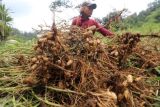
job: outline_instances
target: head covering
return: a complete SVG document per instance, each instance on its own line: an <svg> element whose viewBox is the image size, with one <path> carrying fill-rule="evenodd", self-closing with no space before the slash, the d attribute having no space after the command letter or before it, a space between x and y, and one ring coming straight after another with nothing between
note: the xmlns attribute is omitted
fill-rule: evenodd
<svg viewBox="0 0 160 107"><path fill-rule="evenodd" d="M96 9L97 5L95 3L87 2L83 2L81 6L87 6L93 8L91 9Z"/></svg>

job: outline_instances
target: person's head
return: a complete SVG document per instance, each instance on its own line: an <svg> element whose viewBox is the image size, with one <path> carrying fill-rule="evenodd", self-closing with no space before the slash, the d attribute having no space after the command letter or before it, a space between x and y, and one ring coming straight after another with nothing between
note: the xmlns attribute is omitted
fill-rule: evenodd
<svg viewBox="0 0 160 107"><path fill-rule="evenodd" d="M92 15L93 9L96 9L97 5L93 3L87 2L83 2L80 9L80 13L82 16L89 17Z"/></svg>

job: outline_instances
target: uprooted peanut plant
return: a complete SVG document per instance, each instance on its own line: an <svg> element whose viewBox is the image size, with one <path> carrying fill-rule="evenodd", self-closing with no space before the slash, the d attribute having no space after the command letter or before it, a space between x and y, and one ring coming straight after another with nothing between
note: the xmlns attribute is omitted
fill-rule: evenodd
<svg viewBox="0 0 160 107"><path fill-rule="evenodd" d="M46 32L43 36L38 39L37 43L34 47L35 53L34 55L26 59L22 58L22 56L18 58L18 63L21 63L21 66L25 64L26 65L25 60L27 61L27 66L20 68L28 71L23 74L24 71L19 73L21 78L17 79L17 81L11 85L2 88L4 89L8 89L12 87L16 88L14 95L15 99L19 101L22 105L28 101L33 103L27 103L31 105L44 106L85 107L140 107L151 106L156 102L160 101L160 99L156 98L160 93L159 92L160 89L159 80L152 81L151 78L156 77L159 75L156 71L156 67L160 66L160 53L156 52L151 52L143 49L139 43L142 42L140 40L141 35L139 34L126 33L120 36L115 39L116 43L113 45L107 45L101 42L100 38L94 38L93 34L86 30L75 27L67 33L57 30L53 32ZM10 93L7 91L0 96L5 98ZM7 79L2 81L5 83L11 83L11 81ZM10 73L6 78L12 78ZM148 69L151 72L147 72Z"/></svg>

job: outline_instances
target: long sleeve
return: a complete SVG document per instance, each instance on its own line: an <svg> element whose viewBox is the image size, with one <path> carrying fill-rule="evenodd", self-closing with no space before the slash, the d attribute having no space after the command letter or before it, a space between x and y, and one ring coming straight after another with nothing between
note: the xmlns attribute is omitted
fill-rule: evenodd
<svg viewBox="0 0 160 107"><path fill-rule="evenodd" d="M72 21L72 25L76 25L76 19L75 17Z"/></svg>
<svg viewBox="0 0 160 107"><path fill-rule="evenodd" d="M96 31L100 32L103 36L110 36L115 35L113 33L105 28L101 25L95 21L94 24L95 22L96 27L98 30Z"/></svg>

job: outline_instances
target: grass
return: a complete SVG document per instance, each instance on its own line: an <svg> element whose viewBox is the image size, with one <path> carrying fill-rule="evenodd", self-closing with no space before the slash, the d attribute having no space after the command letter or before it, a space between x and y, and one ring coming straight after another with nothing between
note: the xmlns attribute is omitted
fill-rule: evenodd
<svg viewBox="0 0 160 107"><path fill-rule="evenodd" d="M20 39L14 39L18 41L18 43L12 44L13 43L1 42L0 45L0 82L0 106L3 107L32 107L36 106L35 107L39 106L39 102L32 96L30 95L31 91L30 92L31 87L28 87L24 85L21 83L22 79L28 75L26 72L28 70L22 66L20 66L17 64L17 60L16 56L21 55L25 56L26 58L31 56L34 55L33 45L36 43L36 39L28 40L27 41ZM26 94L22 92L26 90Z"/></svg>
<svg viewBox="0 0 160 107"><path fill-rule="evenodd" d="M10 55L19 54L24 54L29 55L33 53L33 48L32 48L35 43L36 43L36 39L31 39L33 40L23 41L25 40L19 41L16 43L1 42L0 43L0 53L1 57L4 56L5 57L9 57Z"/></svg>
<svg viewBox="0 0 160 107"><path fill-rule="evenodd" d="M160 17L160 13L159 15L160 11L160 8L157 8L155 11L151 12L148 16L144 18L143 22L138 21L138 22L134 24L136 25L132 25L131 24L132 28L127 29L127 31L132 32L144 34L156 33L160 32L160 19L157 18Z"/></svg>

